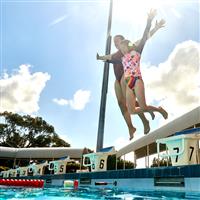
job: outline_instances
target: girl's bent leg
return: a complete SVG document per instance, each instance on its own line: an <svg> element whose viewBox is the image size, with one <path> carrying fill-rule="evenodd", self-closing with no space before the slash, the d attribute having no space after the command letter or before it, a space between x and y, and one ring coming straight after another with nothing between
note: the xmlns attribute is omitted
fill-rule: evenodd
<svg viewBox="0 0 200 200"><path fill-rule="evenodd" d="M136 97L137 98L140 109L145 110L147 109L145 94L144 84L143 80L139 79L138 79L135 84L135 88L134 89ZM138 108L137 110L139 110Z"/></svg>
<svg viewBox="0 0 200 200"><path fill-rule="evenodd" d="M164 119L167 119L168 118L168 114L166 110L161 107L159 107L160 111L159 111L162 115Z"/></svg>
<svg viewBox="0 0 200 200"><path fill-rule="evenodd" d="M156 111L162 114L162 115L166 120L168 116L168 113L161 107L158 108L153 106L147 106L146 103L145 94L145 90L143 80L140 79L136 81L135 88L135 92L140 108L135 109L135 113L138 113L143 111L144 112L149 112Z"/></svg>

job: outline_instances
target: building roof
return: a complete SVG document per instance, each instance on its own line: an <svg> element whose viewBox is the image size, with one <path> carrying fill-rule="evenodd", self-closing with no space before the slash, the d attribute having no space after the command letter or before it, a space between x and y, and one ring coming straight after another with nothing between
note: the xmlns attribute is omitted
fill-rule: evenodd
<svg viewBox="0 0 200 200"><path fill-rule="evenodd" d="M38 158L44 159L53 158L58 158L66 156L68 156L73 159L78 159L82 157L83 150L82 148L78 149L66 147L48 147L42 148L44 147L28 148L13 148L0 146L0 158L13 158L20 159L31 158L29 159Z"/></svg>

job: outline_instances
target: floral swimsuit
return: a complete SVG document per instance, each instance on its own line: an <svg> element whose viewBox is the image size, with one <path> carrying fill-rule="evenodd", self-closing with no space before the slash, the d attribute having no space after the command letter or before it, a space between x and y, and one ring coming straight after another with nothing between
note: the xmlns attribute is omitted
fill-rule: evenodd
<svg viewBox="0 0 200 200"><path fill-rule="evenodd" d="M140 69L140 53L137 52L133 50L133 51L130 52L126 54L122 57L122 62L124 69L124 77L127 84L131 90L135 90L134 89L135 84L138 79L142 79L142 77Z"/></svg>

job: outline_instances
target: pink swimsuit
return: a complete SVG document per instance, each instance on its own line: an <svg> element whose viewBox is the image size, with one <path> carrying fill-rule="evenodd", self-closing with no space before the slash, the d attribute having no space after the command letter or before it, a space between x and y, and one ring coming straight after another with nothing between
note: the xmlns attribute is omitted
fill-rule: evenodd
<svg viewBox="0 0 200 200"><path fill-rule="evenodd" d="M132 51L126 54L122 57L122 62L124 69L124 74L125 80L129 87L129 88L133 90L136 82L138 79L142 79L142 77L140 69L140 55L139 53L135 51Z"/></svg>

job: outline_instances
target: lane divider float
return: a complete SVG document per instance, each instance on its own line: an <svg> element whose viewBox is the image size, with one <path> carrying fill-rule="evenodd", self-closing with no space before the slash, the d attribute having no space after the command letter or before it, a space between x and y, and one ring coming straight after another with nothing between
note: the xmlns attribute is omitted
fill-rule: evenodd
<svg viewBox="0 0 200 200"><path fill-rule="evenodd" d="M38 179L0 179L0 185L9 186L25 187L29 187L42 188L44 187L44 180Z"/></svg>

